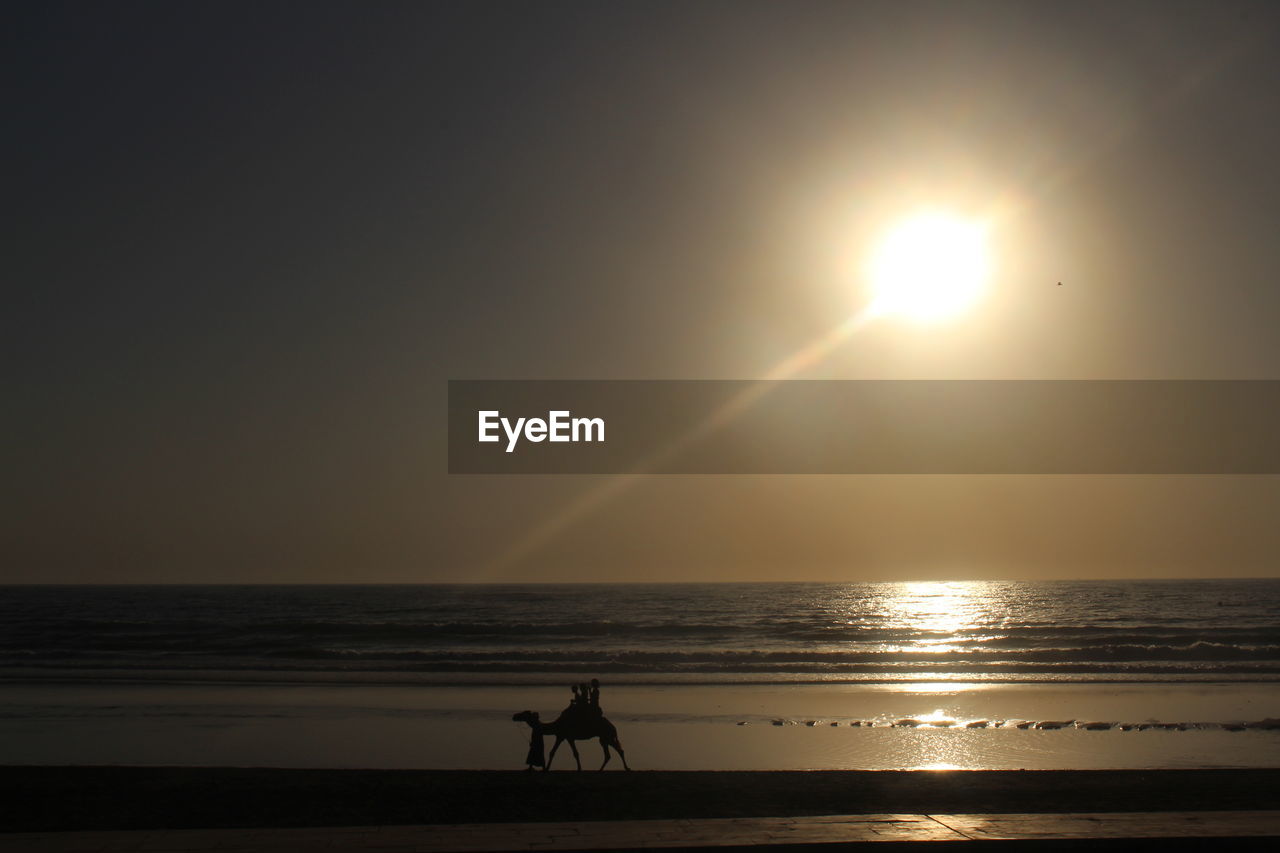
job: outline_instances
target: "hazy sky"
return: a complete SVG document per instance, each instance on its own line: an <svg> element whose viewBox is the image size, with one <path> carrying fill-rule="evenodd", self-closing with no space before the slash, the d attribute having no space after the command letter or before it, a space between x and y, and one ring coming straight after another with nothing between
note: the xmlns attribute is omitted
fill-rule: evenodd
<svg viewBox="0 0 1280 853"><path fill-rule="evenodd" d="M1280 99L1280 17L1273 3L891 3L10 3L4 30L5 100L4 506L0 530L0 579L26 582L820 579L1280 575L1278 478L680 477L642 479L547 536L547 525L599 480L579 477L466 478L445 475L444 384L451 378L757 378L866 302L860 264L889 224L923 205L991 219L995 273L986 298L963 318L927 328L887 319L864 328L801 378L1280 378Z"/></svg>

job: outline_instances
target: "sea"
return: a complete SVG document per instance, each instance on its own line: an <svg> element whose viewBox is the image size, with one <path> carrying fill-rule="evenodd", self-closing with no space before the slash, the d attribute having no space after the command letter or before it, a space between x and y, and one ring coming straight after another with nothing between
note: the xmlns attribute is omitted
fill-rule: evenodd
<svg viewBox="0 0 1280 853"><path fill-rule="evenodd" d="M1280 580L531 585L289 586L8 586L0 590L0 765L150 765L522 769L531 731L513 715L531 709L552 720L572 699L570 686L599 678L602 708L621 733L629 766L639 769L1009 769L1280 766ZM598 747L586 747L584 764L598 767ZM562 755L556 770L577 766L571 755Z"/></svg>
<svg viewBox="0 0 1280 853"><path fill-rule="evenodd" d="M593 677L634 684L959 681L972 682L1159 682L1280 681L1280 580L1274 579L1218 580L530 585L136 586L12 586L0 588L0 678L125 675L133 679L211 678L314 679L505 685L556 684Z"/></svg>

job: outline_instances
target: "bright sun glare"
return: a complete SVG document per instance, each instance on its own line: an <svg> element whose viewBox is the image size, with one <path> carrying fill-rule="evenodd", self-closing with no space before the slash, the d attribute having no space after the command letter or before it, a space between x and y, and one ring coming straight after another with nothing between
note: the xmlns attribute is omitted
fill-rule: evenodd
<svg viewBox="0 0 1280 853"><path fill-rule="evenodd" d="M878 315L895 315L922 322L936 322L956 316L975 302L985 287L990 268L985 225L940 213L922 213L904 221L888 233L871 259L869 274L873 296L872 311Z"/></svg>

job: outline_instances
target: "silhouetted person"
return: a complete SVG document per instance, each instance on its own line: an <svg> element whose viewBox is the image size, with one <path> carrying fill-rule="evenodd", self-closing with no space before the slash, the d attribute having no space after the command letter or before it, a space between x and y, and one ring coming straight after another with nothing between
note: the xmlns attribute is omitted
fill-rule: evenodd
<svg viewBox="0 0 1280 853"><path fill-rule="evenodd" d="M585 701L585 695L580 695L578 684L573 684L571 687L572 694L571 707L580 704L580 702Z"/></svg>
<svg viewBox="0 0 1280 853"><path fill-rule="evenodd" d="M589 705L598 715L600 712L600 706L599 701L600 691L600 687L598 679L593 678L590 683L589 700Z"/></svg>
<svg viewBox="0 0 1280 853"><path fill-rule="evenodd" d="M530 746L526 757L527 771L532 771L536 768L545 769L546 765L542 727L539 716L536 712L529 712L531 716L529 723L531 730L531 737Z"/></svg>

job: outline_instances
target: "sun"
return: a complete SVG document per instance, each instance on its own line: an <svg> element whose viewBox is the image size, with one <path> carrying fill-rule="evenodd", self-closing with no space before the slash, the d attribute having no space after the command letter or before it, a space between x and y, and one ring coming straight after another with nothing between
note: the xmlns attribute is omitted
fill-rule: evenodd
<svg viewBox="0 0 1280 853"><path fill-rule="evenodd" d="M873 296L872 312L877 315L894 315L925 323L942 321L960 314L982 296L990 271L986 225L943 213L927 212L908 218L889 231L871 258L868 273Z"/></svg>

